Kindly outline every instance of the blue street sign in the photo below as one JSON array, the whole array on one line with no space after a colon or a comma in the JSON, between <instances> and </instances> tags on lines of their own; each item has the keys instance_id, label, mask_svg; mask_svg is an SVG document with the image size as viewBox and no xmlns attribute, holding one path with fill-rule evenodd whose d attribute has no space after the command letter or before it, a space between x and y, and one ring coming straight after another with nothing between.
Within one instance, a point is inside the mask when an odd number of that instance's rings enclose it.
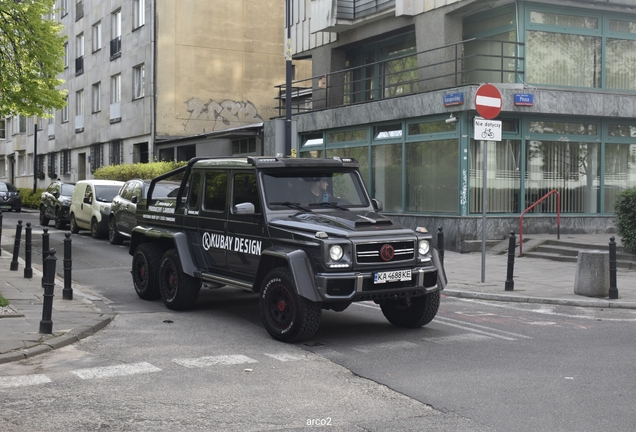
<instances>
[{"instance_id":1,"label":"blue street sign","mask_svg":"<svg viewBox=\"0 0 636 432\"><path fill-rule=\"evenodd\" d=\"M534 95L532 94L515 94L514 97L514 105L517 106L533 106L534 102Z\"/></svg>"},{"instance_id":2,"label":"blue street sign","mask_svg":"<svg viewBox=\"0 0 636 432\"><path fill-rule=\"evenodd\" d=\"M445 94L444 97L444 107L448 106L461 105L464 103L464 94L463 92L459 92L457 93Z\"/></svg>"}]
</instances>

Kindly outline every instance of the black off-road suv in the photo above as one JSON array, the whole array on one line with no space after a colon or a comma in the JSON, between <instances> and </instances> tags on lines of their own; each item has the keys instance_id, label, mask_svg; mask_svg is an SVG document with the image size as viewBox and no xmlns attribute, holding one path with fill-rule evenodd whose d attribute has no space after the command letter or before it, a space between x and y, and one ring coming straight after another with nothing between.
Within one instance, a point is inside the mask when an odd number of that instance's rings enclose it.
<instances>
[{"instance_id":1,"label":"black off-road suv","mask_svg":"<svg viewBox=\"0 0 636 432\"><path fill-rule=\"evenodd\" d=\"M176 310L188 309L194 305L201 287L215 288L231 285L259 293L259 308L265 328L274 339L289 342L310 338L319 327L322 309L342 311L355 301L375 301L389 322L397 326L411 328L423 326L435 318L446 279L436 250L430 245L431 236L424 227L413 231L397 224L379 213L383 209L381 203L369 197L361 178L356 161L350 158L312 159L249 157L216 159L194 158L188 165L154 179L145 198L137 206L137 226L133 229L129 251L132 256L132 276L136 293L143 299L162 299L168 308ZM181 185L175 198L153 199L153 189L159 181L181 177Z\"/></svg>"}]
</instances>

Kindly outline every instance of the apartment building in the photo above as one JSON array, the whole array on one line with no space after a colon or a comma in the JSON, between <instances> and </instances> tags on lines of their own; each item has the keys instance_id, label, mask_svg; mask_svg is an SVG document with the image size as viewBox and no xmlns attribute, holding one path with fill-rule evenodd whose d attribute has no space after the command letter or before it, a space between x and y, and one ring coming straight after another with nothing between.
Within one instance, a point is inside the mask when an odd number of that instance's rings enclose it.
<instances>
[{"instance_id":1,"label":"apartment building","mask_svg":"<svg viewBox=\"0 0 636 432\"><path fill-rule=\"evenodd\" d=\"M384 202L385 212L409 226L443 227L448 249L460 250L481 237L484 175L486 179L486 238L503 240L510 231L519 232L520 215L530 206L550 194L524 216L523 233L557 233L557 214L561 214L561 233L612 232L615 195L623 189L636 187L636 4L630 0L552 0L548 1L502 0L290 0L293 13L291 29L294 58L312 59L312 80L295 80L291 91L298 96L293 109L300 157L353 156L361 163L364 179L374 197ZM502 122L501 142L475 136L475 93L483 83L495 84L502 96L501 114L496 118ZM273 154L274 124L265 124L266 152Z\"/></svg>"},{"instance_id":2,"label":"apartment building","mask_svg":"<svg viewBox=\"0 0 636 432\"><path fill-rule=\"evenodd\" d=\"M52 113L51 119L36 119L19 116L0 120L0 178L12 180L18 187L46 187L52 178L75 181L91 177L97 168L107 165L165 160L186 160L194 156L218 156L262 154L262 123L277 114L275 85L286 79L282 28L284 4L278 0L189 1L171 0L57 0L52 18L64 24L65 46L65 70L61 76L68 103L65 108Z\"/></svg>"}]
</instances>

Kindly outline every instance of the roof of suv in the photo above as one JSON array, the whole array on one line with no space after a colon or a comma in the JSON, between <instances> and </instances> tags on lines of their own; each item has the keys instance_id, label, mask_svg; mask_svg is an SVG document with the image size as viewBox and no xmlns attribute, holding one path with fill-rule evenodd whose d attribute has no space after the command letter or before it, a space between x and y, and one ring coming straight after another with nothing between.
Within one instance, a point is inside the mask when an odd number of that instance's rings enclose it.
<instances>
[{"instance_id":1,"label":"roof of suv","mask_svg":"<svg viewBox=\"0 0 636 432\"><path fill-rule=\"evenodd\" d=\"M202 158L195 161L193 167L197 168L214 167L229 167L246 168L250 167L265 168L281 168L285 167L294 168L324 168L331 167L335 168L340 167L357 167L359 166L356 160L352 158L341 158L337 157L331 158L291 158L269 157L249 157L245 158Z\"/></svg>"}]
</instances>

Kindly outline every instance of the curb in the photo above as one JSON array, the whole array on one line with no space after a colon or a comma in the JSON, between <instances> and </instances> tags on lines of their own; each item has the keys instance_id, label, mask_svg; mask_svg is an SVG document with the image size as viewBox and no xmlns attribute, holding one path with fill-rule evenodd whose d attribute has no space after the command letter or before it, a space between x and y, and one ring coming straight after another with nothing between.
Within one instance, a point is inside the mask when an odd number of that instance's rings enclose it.
<instances>
[{"instance_id":1,"label":"curb","mask_svg":"<svg viewBox=\"0 0 636 432\"><path fill-rule=\"evenodd\" d=\"M598 299L583 300L569 299L560 299L511 295L455 290L444 289L441 294L451 297L508 302L542 304L550 304L568 306L602 308L627 309L636 309L636 302L602 300Z\"/></svg>"}]
</instances>

